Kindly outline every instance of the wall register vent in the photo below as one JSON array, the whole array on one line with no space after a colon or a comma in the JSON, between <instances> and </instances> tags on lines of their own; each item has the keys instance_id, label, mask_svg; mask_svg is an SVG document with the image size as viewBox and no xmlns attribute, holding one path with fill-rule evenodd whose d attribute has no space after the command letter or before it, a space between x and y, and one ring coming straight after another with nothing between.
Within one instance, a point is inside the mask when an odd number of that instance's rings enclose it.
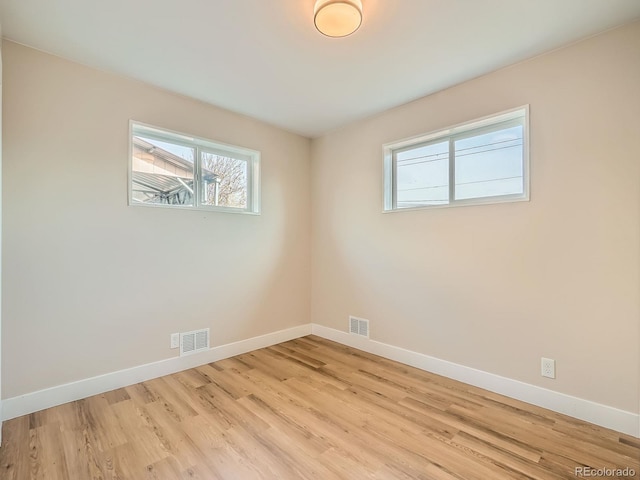
<instances>
[{"instance_id":1,"label":"wall register vent","mask_svg":"<svg viewBox=\"0 0 640 480\"><path fill-rule=\"evenodd\" d=\"M351 316L349 318L349 333L359 335L369 338L369 320L364 319Z\"/></svg>"},{"instance_id":2,"label":"wall register vent","mask_svg":"<svg viewBox=\"0 0 640 480\"><path fill-rule=\"evenodd\" d=\"M209 344L210 328L183 333L180 334L180 356L192 354L209 349Z\"/></svg>"}]
</instances>

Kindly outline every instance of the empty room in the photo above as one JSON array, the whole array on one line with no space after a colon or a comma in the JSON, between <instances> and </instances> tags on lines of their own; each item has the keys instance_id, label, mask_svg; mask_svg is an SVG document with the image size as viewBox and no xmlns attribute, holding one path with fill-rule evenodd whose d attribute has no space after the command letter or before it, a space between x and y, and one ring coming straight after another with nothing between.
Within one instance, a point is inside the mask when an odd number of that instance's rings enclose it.
<instances>
[{"instance_id":1,"label":"empty room","mask_svg":"<svg viewBox=\"0 0 640 480\"><path fill-rule=\"evenodd\" d=\"M168 479L257 480L284 479L391 479L468 480L609 478L640 479L640 6L639 0L0 0L1 141L0 480Z\"/></svg>"}]
</instances>

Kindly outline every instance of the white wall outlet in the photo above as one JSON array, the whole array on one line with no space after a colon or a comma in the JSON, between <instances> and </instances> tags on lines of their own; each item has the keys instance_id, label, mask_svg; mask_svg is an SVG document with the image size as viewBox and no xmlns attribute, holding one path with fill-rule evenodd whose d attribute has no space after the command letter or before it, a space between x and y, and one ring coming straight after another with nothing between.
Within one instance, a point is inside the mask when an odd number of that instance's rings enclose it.
<instances>
[{"instance_id":1,"label":"white wall outlet","mask_svg":"<svg viewBox=\"0 0 640 480\"><path fill-rule=\"evenodd\" d=\"M556 379L556 371L555 360L542 357L541 360L541 376Z\"/></svg>"},{"instance_id":2,"label":"white wall outlet","mask_svg":"<svg viewBox=\"0 0 640 480\"><path fill-rule=\"evenodd\" d=\"M170 337L170 348L172 349L179 348L180 344L180 334L178 333L172 333Z\"/></svg>"}]
</instances>

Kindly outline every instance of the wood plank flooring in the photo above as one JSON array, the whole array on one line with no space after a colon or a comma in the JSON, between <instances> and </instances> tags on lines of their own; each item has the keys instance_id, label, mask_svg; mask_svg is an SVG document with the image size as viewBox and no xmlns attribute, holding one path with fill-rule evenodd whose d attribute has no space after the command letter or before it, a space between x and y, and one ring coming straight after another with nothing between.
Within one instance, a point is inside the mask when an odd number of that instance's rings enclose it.
<instances>
[{"instance_id":1,"label":"wood plank flooring","mask_svg":"<svg viewBox=\"0 0 640 480\"><path fill-rule=\"evenodd\" d=\"M8 480L45 479L237 479L432 479L436 480L575 479L575 467L599 469L630 468L636 471L634 477L610 476L606 478L640 478L640 440L312 336L303 338L7 421L0 451L0 478Z\"/></svg>"}]
</instances>

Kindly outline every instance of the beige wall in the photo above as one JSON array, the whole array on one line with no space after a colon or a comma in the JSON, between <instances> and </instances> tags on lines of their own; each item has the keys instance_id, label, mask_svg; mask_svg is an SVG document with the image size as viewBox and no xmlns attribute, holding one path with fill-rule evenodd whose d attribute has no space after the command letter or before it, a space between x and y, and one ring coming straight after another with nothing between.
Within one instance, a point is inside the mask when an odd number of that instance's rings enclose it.
<instances>
[{"instance_id":1,"label":"beige wall","mask_svg":"<svg viewBox=\"0 0 640 480\"><path fill-rule=\"evenodd\" d=\"M312 321L345 331L349 314L370 319L372 339L633 412L638 412L640 288L640 22L608 33L437 93L335 132L312 142ZM531 202L413 211L382 214L382 144L477 118L530 103ZM540 356L557 360L557 380L540 377Z\"/></svg>"},{"instance_id":2,"label":"beige wall","mask_svg":"<svg viewBox=\"0 0 640 480\"><path fill-rule=\"evenodd\" d=\"M132 81L88 68L5 41L4 46L4 167L3 338L3 394L5 398L177 355L177 351L168 349L170 333L210 326L213 347L309 322L310 297L309 140L248 118ZM240 215L127 206L128 125L129 119L257 150L262 152L262 216Z\"/></svg>"}]
</instances>

